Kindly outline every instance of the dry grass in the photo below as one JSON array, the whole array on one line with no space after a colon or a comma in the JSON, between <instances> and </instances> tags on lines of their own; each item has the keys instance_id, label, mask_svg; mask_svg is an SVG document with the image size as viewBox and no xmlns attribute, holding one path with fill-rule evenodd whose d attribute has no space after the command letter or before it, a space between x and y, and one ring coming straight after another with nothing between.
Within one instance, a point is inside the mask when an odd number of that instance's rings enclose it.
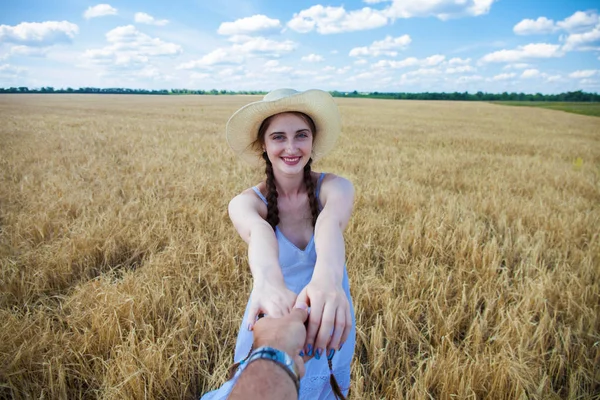
<instances>
[{"instance_id":1,"label":"dry grass","mask_svg":"<svg viewBox=\"0 0 600 400\"><path fill-rule=\"evenodd\" d=\"M350 394L356 399L492 398L589 399L600 394L600 124L596 118L537 109L500 107L489 104L338 99L344 120L344 136L335 152L314 167L349 177L357 188L356 211L346 233L348 265L357 318L357 347ZM192 399L223 382L232 357L234 342L251 283L244 247L227 218L226 205L232 196L262 179L260 171L252 171L233 158L223 139L224 124L233 111L254 97L151 97L64 95L0 96L0 398Z\"/></svg>"}]
</instances>

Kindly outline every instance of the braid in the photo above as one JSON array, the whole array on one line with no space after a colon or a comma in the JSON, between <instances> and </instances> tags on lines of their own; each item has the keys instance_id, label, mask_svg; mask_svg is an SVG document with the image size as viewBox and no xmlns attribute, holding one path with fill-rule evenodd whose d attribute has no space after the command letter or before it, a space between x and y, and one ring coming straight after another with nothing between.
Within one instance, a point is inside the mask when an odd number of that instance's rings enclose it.
<instances>
[{"instance_id":1,"label":"braid","mask_svg":"<svg viewBox=\"0 0 600 400\"><path fill-rule=\"evenodd\" d=\"M265 172L267 177L266 181L267 191L267 220L274 230L279 223L279 219L277 201L278 195L277 190L275 184L275 179L272 164L269 159L265 151L262 156L266 163Z\"/></svg>"},{"instance_id":2,"label":"braid","mask_svg":"<svg viewBox=\"0 0 600 400\"><path fill-rule=\"evenodd\" d=\"M315 186L311 176L311 170L312 158L310 158L308 162L304 168L304 183L306 187L311 211L312 215L312 224L314 228L316 225L317 218L319 214L318 200L316 196L315 190Z\"/></svg>"}]
</instances>

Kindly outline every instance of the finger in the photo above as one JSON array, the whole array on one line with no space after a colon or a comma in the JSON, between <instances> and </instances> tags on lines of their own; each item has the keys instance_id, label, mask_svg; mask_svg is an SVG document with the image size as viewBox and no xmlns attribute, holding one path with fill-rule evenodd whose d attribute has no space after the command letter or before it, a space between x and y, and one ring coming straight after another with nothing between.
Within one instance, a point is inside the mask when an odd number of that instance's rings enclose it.
<instances>
[{"instance_id":1,"label":"finger","mask_svg":"<svg viewBox=\"0 0 600 400\"><path fill-rule=\"evenodd\" d=\"M305 354L309 356L313 355L315 349L314 345L321 321L321 317L323 312L323 304L318 304L316 303L311 306L311 312L308 319L308 323L306 341L305 350Z\"/></svg>"},{"instance_id":2,"label":"finger","mask_svg":"<svg viewBox=\"0 0 600 400\"><path fill-rule=\"evenodd\" d=\"M253 329L255 321L256 321L260 310L259 306L253 302L250 307L249 310L247 320L247 328L249 331Z\"/></svg>"},{"instance_id":3,"label":"finger","mask_svg":"<svg viewBox=\"0 0 600 400\"><path fill-rule=\"evenodd\" d=\"M303 358L299 356L295 356L294 359L294 360L296 367L296 372L298 373L298 377L301 378L304 376L305 372L305 367Z\"/></svg>"},{"instance_id":4,"label":"finger","mask_svg":"<svg viewBox=\"0 0 600 400\"><path fill-rule=\"evenodd\" d=\"M323 311L322 315L319 329L317 337L315 343L315 358L319 359L324 353L330 340L334 326L336 314L336 307L332 305L326 304Z\"/></svg>"},{"instance_id":5,"label":"finger","mask_svg":"<svg viewBox=\"0 0 600 400\"><path fill-rule=\"evenodd\" d=\"M297 303L294 307L291 312L292 318L296 319L303 323L307 320L308 316L308 306L304 303Z\"/></svg>"},{"instance_id":6,"label":"finger","mask_svg":"<svg viewBox=\"0 0 600 400\"><path fill-rule=\"evenodd\" d=\"M345 310L346 318L345 322L346 324L344 331L341 337L341 341L338 350L340 350L343 345L347 340L352 328L352 318L351 314L350 309L348 306Z\"/></svg>"},{"instance_id":7,"label":"finger","mask_svg":"<svg viewBox=\"0 0 600 400\"><path fill-rule=\"evenodd\" d=\"M341 342L341 338L343 334L346 327L346 314L343 308L337 308L333 334L327 347L328 351L327 352L328 358L334 354L330 352L333 350L334 352L339 349L339 346Z\"/></svg>"},{"instance_id":8,"label":"finger","mask_svg":"<svg viewBox=\"0 0 600 400\"><path fill-rule=\"evenodd\" d=\"M298 295L295 302L295 307L299 304L311 305L310 304L310 300L308 297L306 287L298 294Z\"/></svg>"}]
</instances>

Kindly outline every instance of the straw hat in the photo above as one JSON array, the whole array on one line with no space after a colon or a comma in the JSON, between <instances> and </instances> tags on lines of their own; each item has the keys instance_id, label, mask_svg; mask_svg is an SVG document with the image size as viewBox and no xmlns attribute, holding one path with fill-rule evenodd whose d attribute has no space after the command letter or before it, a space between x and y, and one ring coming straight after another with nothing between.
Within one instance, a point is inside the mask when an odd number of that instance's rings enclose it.
<instances>
[{"instance_id":1,"label":"straw hat","mask_svg":"<svg viewBox=\"0 0 600 400\"><path fill-rule=\"evenodd\" d=\"M301 112L311 117L315 124L316 130L312 154L313 161L317 160L333 149L341 131L341 120L338 108L331 95L327 92L315 89L302 92L291 89L277 89L264 96L263 100L251 103L241 108L232 115L227 124L226 131L227 142L237 155L249 164L259 166L262 161L261 152L252 146L257 137L258 131L263 121L270 116L281 113L293 111Z\"/></svg>"}]
</instances>

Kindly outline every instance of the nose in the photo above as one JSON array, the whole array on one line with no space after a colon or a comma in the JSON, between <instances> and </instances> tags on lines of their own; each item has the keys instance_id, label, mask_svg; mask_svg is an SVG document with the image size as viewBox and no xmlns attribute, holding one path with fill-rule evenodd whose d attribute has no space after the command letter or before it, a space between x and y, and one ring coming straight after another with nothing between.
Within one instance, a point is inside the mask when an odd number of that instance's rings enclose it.
<instances>
[{"instance_id":1,"label":"nose","mask_svg":"<svg viewBox=\"0 0 600 400\"><path fill-rule=\"evenodd\" d=\"M296 147L296 143L294 139L290 139L292 140L288 140L286 146L286 150L288 153L293 155L295 152L297 145Z\"/></svg>"}]
</instances>

